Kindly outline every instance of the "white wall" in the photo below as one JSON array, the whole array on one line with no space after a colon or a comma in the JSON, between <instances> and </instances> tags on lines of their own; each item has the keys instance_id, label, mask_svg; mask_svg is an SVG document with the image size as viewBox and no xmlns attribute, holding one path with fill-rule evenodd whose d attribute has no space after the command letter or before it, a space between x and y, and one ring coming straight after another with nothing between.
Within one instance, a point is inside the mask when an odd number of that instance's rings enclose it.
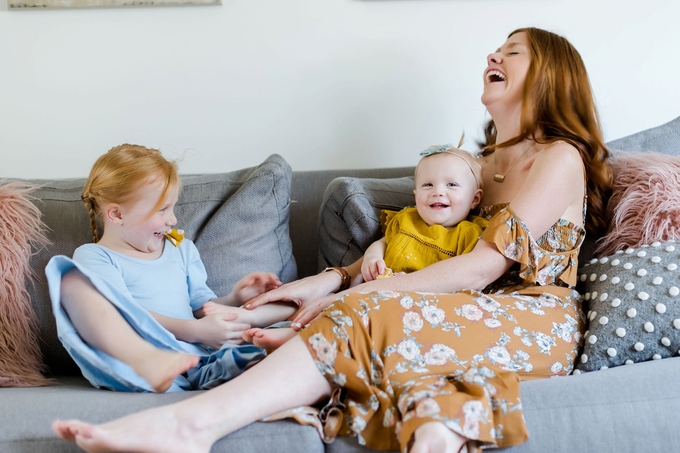
<instances>
[{"instance_id":1,"label":"white wall","mask_svg":"<svg viewBox=\"0 0 680 453\"><path fill-rule=\"evenodd\" d=\"M479 99L486 55L502 44L510 30L529 25L553 30L567 37L580 51L588 67L600 109L607 141L668 121L680 115L680 34L677 30L680 1L552 0L224 0L222 6L41 10L7 10L6 0L0 2L0 177L42 178L85 177L96 157L118 143L129 142L160 148L168 157L183 157L182 173L219 172L255 165L274 151L284 156L296 170L414 165L420 150L434 143L456 142L463 129L470 138L478 135L486 115ZM476 149L471 140L463 148Z\"/></svg>"}]
</instances>

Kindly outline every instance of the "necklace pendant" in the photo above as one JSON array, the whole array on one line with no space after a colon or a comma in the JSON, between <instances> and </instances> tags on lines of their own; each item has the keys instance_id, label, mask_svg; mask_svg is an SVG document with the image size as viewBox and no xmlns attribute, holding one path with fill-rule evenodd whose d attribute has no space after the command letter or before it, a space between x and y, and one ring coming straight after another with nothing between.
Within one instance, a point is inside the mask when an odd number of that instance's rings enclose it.
<instances>
[{"instance_id":1,"label":"necklace pendant","mask_svg":"<svg viewBox=\"0 0 680 453\"><path fill-rule=\"evenodd\" d=\"M499 183L503 183L505 178L505 175L497 174L495 174L493 178L494 181Z\"/></svg>"}]
</instances>

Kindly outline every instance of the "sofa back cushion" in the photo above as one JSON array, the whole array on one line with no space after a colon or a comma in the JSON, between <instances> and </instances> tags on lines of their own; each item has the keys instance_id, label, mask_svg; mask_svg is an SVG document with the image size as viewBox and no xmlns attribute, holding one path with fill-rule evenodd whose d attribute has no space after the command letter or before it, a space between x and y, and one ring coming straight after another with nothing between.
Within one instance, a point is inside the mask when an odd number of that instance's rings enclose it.
<instances>
[{"instance_id":1,"label":"sofa back cushion","mask_svg":"<svg viewBox=\"0 0 680 453\"><path fill-rule=\"evenodd\" d=\"M322 269L329 266L346 266L359 259L370 244L381 237L380 214L383 209L396 210L415 204L413 178L409 176L389 179L341 177L333 180L326 190L319 215L319 240L318 267Z\"/></svg>"},{"instance_id":2,"label":"sofa back cushion","mask_svg":"<svg viewBox=\"0 0 680 453\"><path fill-rule=\"evenodd\" d=\"M642 152L651 151L671 155L680 155L680 116L662 125L645 130L607 143L607 145L614 154L618 151Z\"/></svg>"},{"instance_id":3,"label":"sofa back cushion","mask_svg":"<svg viewBox=\"0 0 680 453\"><path fill-rule=\"evenodd\" d=\"M208 284L218 296L228 293L236 281L251 271L268 271L277 274L282 281L287 282L297 279L296 263L293 257L289 231L291 168L280 155L272 155L259 166L226 173L182 176L183 189L175 211L178 220L177 227L185 230L186 237L194 241L208 272ZM34 285L29 285L32 304L40 322L40 334L43 357L46 364L54 375L79 374L79 370L59 342L43 269L52 256L60 254L71 256L74 250L82 244L92 242L92 236L88 214L80 197L86 179L51 181L31 181L41 185L33 194L35 203L42 213L42 219L48 229L49 246L37 251L30 261L38 276Z\"/></svg>"}]
</instances>

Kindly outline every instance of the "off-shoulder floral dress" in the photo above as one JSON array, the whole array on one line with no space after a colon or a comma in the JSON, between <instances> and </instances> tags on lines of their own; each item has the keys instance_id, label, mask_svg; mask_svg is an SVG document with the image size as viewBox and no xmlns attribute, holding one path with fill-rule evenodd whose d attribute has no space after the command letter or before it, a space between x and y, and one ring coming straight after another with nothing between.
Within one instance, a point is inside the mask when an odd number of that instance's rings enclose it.
<instances>
[{"instance_id":1,"label":"off-shoulder floral dress","mask_svg":"<svg viewBox=\"0 0 680 453\"><path fill-rule=\"evenodd\" d=\"M477 440L480 447L505 447L523 443L528 437L522 413L519 382L525 380L566 375L571 372L585 323L581 313L580 298L575 290L578 252L585 235L584 229L564 220L557 221L538 241L532 238L526 226L507 205L496 205L482 210L481 215L491 221L480 238L495 245L503 255L517 262L504 276L483 291L466 290L451 294L383 291L343 295L327 309L322 317L300 333L321 373L332 383L342 388L342 394L335 393L335 404L321 410L321 419L338 425L320 428L327 441L336 433L357 436L360 443L374 449L406 451L410 438L420 425L436 419L464 437ZM297 418L301 421L312 419L300 409ZM328 417L331 412L341 417Z\"/></svg>"}]
</instances>

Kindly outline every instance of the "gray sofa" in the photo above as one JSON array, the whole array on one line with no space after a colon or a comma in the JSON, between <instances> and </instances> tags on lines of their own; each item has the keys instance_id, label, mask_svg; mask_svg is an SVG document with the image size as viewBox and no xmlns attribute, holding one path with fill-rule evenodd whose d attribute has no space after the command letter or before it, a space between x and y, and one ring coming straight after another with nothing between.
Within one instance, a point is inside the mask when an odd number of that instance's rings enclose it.
<instances>
[{"instance_id":1,"label":"gray sofa","mask_svg":"<svg viewBox=\"0 0 680 453\"><path fill-rule=\"evenodd\" d=\"M230 173L184 176L184 191L178 207L179 224L197 244L209 271L209 281L218 294L226 290L240 274L256 268L280 273L285 281L312 274L328 264L339 265L352 261L377 234L378 210L411 204L411 168L293 172L281 157L274 155L260 166ZM577 375L522 383L523 408L531 439L526 444L501 450L516 453L573 452L656 452L677 451L680 447L680 423L676 415L680 407L680 388L673 379L680 374L680 358L669 358ZM31 181L42 185L35 193L35 203L42 211L52 244L36 253L31 262L39 277L29 290L39 320L42 352L54 385L36 388L0 388L0 452L77 452L75 445L56 439L49 426L54 418L78 418L98 423L146 408L168 404L191 396L194 392L163 394L120 393L93 388L81 375L58 341L42 271L50 255L71 253L76 246L90 240L89 224L78 195L84 180ZM349 437L324 446L315 430L289 421L252 424L218 441L211 452L369 452ZM611 143L612 149L680 153L680 118L669 123ZM586 262L595 238L589 238L581 262ZM253 201L266 199L268 204L253 206Z\"/></svg>"}]
</instances>

